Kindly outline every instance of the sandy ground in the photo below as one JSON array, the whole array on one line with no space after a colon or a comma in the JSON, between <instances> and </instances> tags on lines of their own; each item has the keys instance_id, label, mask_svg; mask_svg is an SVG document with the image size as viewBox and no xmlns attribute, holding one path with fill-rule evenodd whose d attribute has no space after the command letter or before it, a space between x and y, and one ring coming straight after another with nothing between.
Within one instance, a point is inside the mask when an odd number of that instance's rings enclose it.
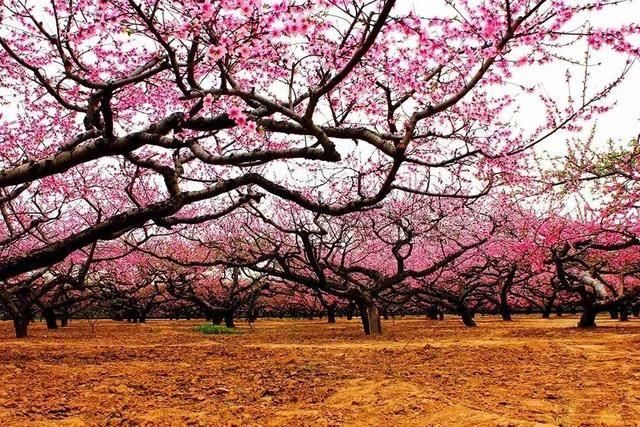
<instances>
[{"instance_id":1,"label":"sandy ground","mask_svg":"<svg viewBox=\"0 0 640 427\"><path fill-rule=\"evenodd\" d=\"M102 425L125 426L188 425L287 425L291 426L362 425L394 426L409 425L640 425L640 320L625 323L601 319L596 331L575 330L576 318L543 319L520 317L510 324L493 318L479 318L479 329L463 328L455 318L441 322L413 318L384 322L384 336L373 338L362 336L358 321L339 320L333 327L321 321L260 321L251 329L242 325L242 334L230 336L203 336L192 330L200 322L172 321L152 321L141 326L99 320L94 335L85 321L75 321L67 328L49 332L39 323L31 326L28 340L12 340L9 322L0 322L0 425Z\"/></svg>"}]
</instances>

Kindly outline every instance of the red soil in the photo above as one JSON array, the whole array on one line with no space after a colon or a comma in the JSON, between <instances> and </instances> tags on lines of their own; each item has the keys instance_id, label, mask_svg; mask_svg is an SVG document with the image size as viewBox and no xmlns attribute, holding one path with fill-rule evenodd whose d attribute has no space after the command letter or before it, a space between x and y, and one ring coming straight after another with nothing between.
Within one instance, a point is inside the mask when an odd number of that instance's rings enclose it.
<instances>
[{"instance_id":1,"label":"red soil","mask_svg":"<svg viewBox=\"0 0 640 427\"><path fill-rule=\"evenodd\" d=\"M111 425L116 426L210 425L385 425L637 425L640 421L640 321L625 323L600 319L598 329L587 331L575 330L576 318L546 320L521 317L510 323L491 318L479 318L479 328L464 328L454 318L443 322L414 319L384 321L384 335L374 338L362 336L358 321L339 320L333 327L321 321L258 321L254 328L243 327L240 335L205 336L192 331L199 322L173 321L153 321L139 326L100 320L93 335L87 321L73 321L70 327L49 332L39 323L30 326L30 339L14 340L9 322L0 322L0 425Z\"/></svg>"}]
</instances>

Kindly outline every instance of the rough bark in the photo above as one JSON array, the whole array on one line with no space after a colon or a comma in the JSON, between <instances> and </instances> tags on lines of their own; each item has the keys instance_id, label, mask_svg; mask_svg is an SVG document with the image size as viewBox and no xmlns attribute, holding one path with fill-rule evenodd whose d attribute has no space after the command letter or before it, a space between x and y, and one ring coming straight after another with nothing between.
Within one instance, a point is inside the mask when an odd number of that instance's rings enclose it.
<instances>
[{"instance_id":1,"label":"rough bark","mask_svg":"<svg viewBox=\"0 0 640 427\"><path fill-rule=\"evenodd\" d=\"M376 335L382 333L381 322L380 310L373 303L367 302L362 302L357 304L359 309L365 335Z\"/></svg>"},{"instance_id":2,"label":"rough bark","mask_svg":"<svg viewBox=\"0 0 640 427\"><path fill-rule=\"evenodd\" d=\"M351 302L352 303L349 303L347 310L347 320L352 320L356 307L355 303Z\"/></svg>"},{"instance_id":3,"label":"rough bark","mask_svg":"<svg viewBox=\"0 0 640 427\"><path fill-rule=\"evenodd\" d=\"M336 323L336 311L334 306L331 306L327 307L327 320L329 324L333 324Z\"/></svg>"},{"instance_id":4,"label":"rough bark","mask_svg":"<svg viewBox=\"0 0 640 427\"><path fill-rule=\"evenodd\" d=\"M623 302L619 304L619 317L621 322L624 322L629 321L628 310L627 304Z\"/></svg>"},{"instance_id":5,"label":"rough bark","mask_svg":"<svg viewBox=\"0 0 640 427\"><path fill-rule=\"evenodd\" d=\"M225 311L223 316L224 318L225 326L228 328L233 328L235 327L234 320L233 316L234 314L232 310L229 310Z\"/></svg>"},{"instance_id":6,"label":"rough bark","mask_svg":"<svg viewBox=\"0 0 640 427\"><path fill-rule=\"evenodd\" d=\"M592 301L585 301L583 305L583 310L578 326L580 328L591 328L596 326L595 319L596 319L597 311Z\"/></svg>"},{"instance_id":7,"label":"rough bark","mask_svg":"<svg viewBox=\"0 0 640 427\"><path fill-rule=\"evenodd\" d=\"M500 307L500 313L503 321L511 321L512 319L511 313L509 308L508 304L503 305L502 303Z\"/></svg>"},{"instance_id":8,"label":"rough bark","mask_svg":"<svg viewBox=\"0 0 640 427\"><path fill-rule=\"evenodd\" d=\"M502 318L505 321L511 321L512 319L511 313L508 301L509 293L512 286L513 282L516 272L516 266L514 265L510 270L508 275L503 284L500 290L499 310Z\"/></svg>"},{"instance_id":9,"label":"rough bark","mask_svg":"<svg viewBox=\"0 0 640 427\"><path fill-rule=\"evenodd\" d=\"M222 312L215 312L210 314L209 314L208 318L209 317L213 325L221 325L224 318L224 317Z\"/></svg>"},{"instance_id":10,"label":"rough bark","mask_svg":"<svg viewBox=\"0 0 640 427\"><path fill-rule=\"evenodd\" d=\"M29 317L25 316L17 315L13 320L16 338L22 338L27 337L28 327L29 321Z\"/></svg>"},{"instance_id":11,"label":"rough bark","mask_svg":"<svg viewBox=\"0 0 640 427\"><path fill-rule=\"evenodd\" d=\"M463 308L460 310L460 314L463 324L468 327L476 327L477 325L474 319L473 313L468 309L467 308Z\"/></svg>"},{"instance_id":12,"label":"rough bark","mask_svg":"<svg viewBox=\"0 0 640 427\"><path fill-rule=\"evenodd\" d=\"M42 315L45 319L46 323L48 329L56 329L58 328L56 315L55 312L52 308L47 307L43 309L42 310Z\"/></svg>"}]
</instances>

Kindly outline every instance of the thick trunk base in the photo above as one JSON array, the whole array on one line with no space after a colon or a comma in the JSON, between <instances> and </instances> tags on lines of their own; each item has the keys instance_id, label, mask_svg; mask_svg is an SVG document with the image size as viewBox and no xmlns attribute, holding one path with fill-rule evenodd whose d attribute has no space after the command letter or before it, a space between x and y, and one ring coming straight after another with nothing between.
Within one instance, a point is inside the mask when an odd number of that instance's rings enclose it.
<instances>
[{"instance_id":1,"label":"thick trunk base","mask_svg":"<svg viewBox=\"0 0 640 427\"><path fill-rule=\"evenodd\" d=\"M44 316L46 323L48 329L56 329L58 328L56 316L55 312L52 309L46 308L42 311L43 318Z\"/></svg>"},{"instance_id":2,"label":"thick trunk base","mask_svg":"<svg viewBox=\"0 0 640 427\"><path fill-rule=\"evenodd\" d=\"M336 323L336 315L335 308L331 307L330 306L327 310L327 321L329 324L333 324Z\"/></svg>"},{"instance_id":3,"label":"thick trunk base","mask_svg":"<svg viewBox=\"0 0 640 427\"><path fill-rule=\"evenodd\" d=\"M219 312L217 312L212 314L211 314L208 316L211 321L213 325L221 325L224 318L223 313Z\"/></svg>"},{"instance_id":4,"label":"thick trunk base","mask_svg":"<svg viewBox=\"0 0 640 427\"><path fill-rule=\"evenodd\" d=\"M621 322L625 322L629 321L629 317L628 308L626 304L621 304L619 308L619 317Z\"/></svg>"},{"instance_id":5,"label":"thick trunk base","mask_svg":"<svg viewBox=\"0 0 640 427\"><path fill-rule=\"evenodd\" d=\"M501 313L502 320L507 321L511 321L512 319L512 317L510 312L507 308L503 308L502 307L500 315Z\"/></svg>"},{"instance_id":6,"label":"thick trunk base","mask_svg":"<svg viewBox=\"0 0 640 427\"><path fill-rule=\"evenodd\" d=\"M359 304L359 308L363 326L364 332L367 335L377 335L382 333L381 322L381 318L379 309L375 305L363 304Z\"/></svg>"},{"instance_id":7,"label":"thick trunk base","mask_svg":"<svg viewBox=\"0 0 640 427\"><path fill-rule=\"evenodd\" d=\"M348 321L349 320L352 320L355 312L356 306L356 304L352 302L348 305L346 316Z\"/></svg>"},{"instance_id":8,"label":"thick trunk base","mask_svg":"<svg viewBox=\"0 0 640 427\"><path fill-rule=\"evenodd\" d=\"M28 329L29 319L25 319L25 318L20 317L13 319L16 339L17 338L23 338L27 337L27 333Z\"/></svg>"},{"instance_id":9,"label":"thick trunk base","mask_svg":"<svg viewBox=\"0 0 640 427\"><path fill-rule=\"evenodd\" d=\"M223 317L224 317L225 326L228 328L235 328L234 320L232 312L228 311L229 312L225 312Z\"/></svg>"},{"instance_id":10,"label":"thick trunk base","mask_svg":"<svg viewBox=\"0 0 640 427\"><path fill-rule=\"evenodd\" d=\"M472 313L471 313L467 311L463 311L461 314L461 318L463 323L466 327L476 327L477 325L475 321L474 320Z\"/></svg>"},{"instance_id":11,"label":"thick trunk base","mask_svg":"<svg viewBox=\"0 0 640 427\"><path fill-rule=\"evenodd\" d=\"M582 314L578 324L578 328L591 328L596 327L595 319L597 314L595 310L586 307Z\"/></svg>"}]
</instances>

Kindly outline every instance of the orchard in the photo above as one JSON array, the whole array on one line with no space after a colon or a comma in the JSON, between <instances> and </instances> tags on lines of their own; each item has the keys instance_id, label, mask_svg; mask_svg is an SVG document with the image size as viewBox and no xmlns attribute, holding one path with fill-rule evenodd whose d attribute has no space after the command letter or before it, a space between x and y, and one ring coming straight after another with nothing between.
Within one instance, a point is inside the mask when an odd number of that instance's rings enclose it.
<instances>
[{"instance_id":1,"label":"orchard","mask_svg":"<svg viewBox=\"0 0 640 427\"><path fill-rule=\"evenodd\" d=\"M625 425L640 422L640 404L615 387L640 387L637 350L640 339L640 153L636 94L640 92L640 3L636 0L364 0L0 0L0 355L5 366L19 366L0 373L0 422L13 425L62 420L94 425L522 425L533 423ZM21 385L26 372L34 382L50 377L54 388L36 392ZM59 411L62 384L81 381L85 395L64 393L64 411ZM584 398L621 404L612 414L596 411ZM497 394L500 378L514 384L513 396ZM527 369L533 366L552 378L540 385ZM174 407L176 419L145 407ZM582 396L566 387L584 376ZM547 405L538 410L526 404L538 398ZM112 403L124 392L129 406ZM469 386L452 389L442 378ZM76 378L88 359L87 378ZM587 353L594 346L604 346L604 353ZM158 398L172 388L182 393Z\"/></svg>"}]
</instances>

